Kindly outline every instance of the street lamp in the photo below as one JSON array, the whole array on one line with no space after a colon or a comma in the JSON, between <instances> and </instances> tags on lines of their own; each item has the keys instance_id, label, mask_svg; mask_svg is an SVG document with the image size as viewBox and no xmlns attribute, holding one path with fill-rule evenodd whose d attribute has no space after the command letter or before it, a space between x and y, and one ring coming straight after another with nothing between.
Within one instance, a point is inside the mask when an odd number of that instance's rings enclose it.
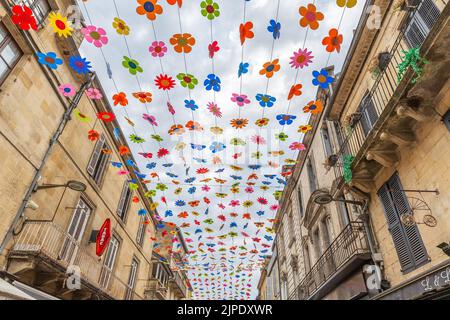
<instances>
[{"instance_id":1,"label":"street lamp","mask_svg":"<svg viewBox=\"0 0 450 320\"><path fill-rule=\"evenodd\" d=\"M39 186L36 187L34 191L36 191L35 192L39 190L46 189L61 187L66 187L72 190L80 192L84 192L87 188L87 186L83 183L79 181L74 180L70 180L65 184L46 184Z\"/></svg>"},{"instance_id":2,"label":"street lamp","mask_svg":"<svg viewBox=\"0 0 450 320\"><path fill-rule=\"evenodd\" d=\"M336 199L327 191L320 190L313 196L313 200L315 204L322 205L326 205L334 201L339 202L347 203L357 205L364 207L365 203L361 201L348 200L344 199Z\"/></svg>"}]
</instances>

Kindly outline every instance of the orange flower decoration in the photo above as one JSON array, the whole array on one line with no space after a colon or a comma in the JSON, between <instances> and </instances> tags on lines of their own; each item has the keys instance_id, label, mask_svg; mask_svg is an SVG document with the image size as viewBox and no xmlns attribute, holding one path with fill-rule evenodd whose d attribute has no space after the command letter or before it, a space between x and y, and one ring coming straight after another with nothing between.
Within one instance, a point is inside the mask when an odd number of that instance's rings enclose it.
<instances>
[{"instance_id":1,"label":"orange flower decoration","mask_svg":"<svg viewBox=\"0 0 450 320\"><path fill-rule=\"evenodd\" d=\"M163 8L159 5L157 3L158 0L137 0L137 2L141 5L137 7L136 12L140 15L146 15L148 19L152 21L156 19L156 15L158 15L162 14L163 10Z\"/></svg>"},{"instance_id":2,"label":"orange flower decoration","mask_svg":"<svg viewBox=\"0 0 450 320\"><path fill-rule=\"evenodd\" d=\"M263 65L263 69L260 70L259 74L262 75L266 75L267 78L271 78L274 74L276 72L280 70L279 59L276 59L271 62L267 62Z\"/></svg>"},{"instance_id":3,"label":"orange flower decoration","mask_svg":"<svg viewBox=\"0 0 450 320\"><path fill-rule=\"evenodd\" d=\"M323 105L321 101L319 100L315 100L317 101L310 101L307 106L306 105L303 109L304 113L310 113L314 115L321 113L323 110Z\"/></svg>"},{"instance_id":4,"label":"orange flower decoration","mask_svg":"<svg viewBox=\"0 0 450 320\"><path fill-rule=\"evenodd\" d=\"M239 129L243 128L248 124L248 120L246 119L234 119L230 121L231 126L237 129Z\"/></svg>"},{"instance_id":5,"label":"orange flower decoration","mask_svg":"<svg viewBox=\"0 0 450 320\"><path fill-rule=\"evenodd\" d=\"M116 106L120 104L122 106L126 106L128 105L128 101L125 93L124 92L120 92L120 93L113 95L113 97L114 105Z\"/></svg>"},{"instance_id":6,"label":"orange flower decoration","mask_svg":"<svg viewBox=\"0 0 450 320\"><path fill-rule=\"evenodd\" d=\"M250 21L249 21L244 24L241 23L240 26L239 30L240 32L240 37L241 45L243 45L246 39L250 39L254 38L254 32L252 31L253 27L253 23Z\"/></svg>"},{"instance_id":7,"label":"orange flower decoration","mask_svg":"<svg viewBox=\"0 0 450 320\"><path fill-rule=\"evenodd\" d=\"M152 94L149 92L135 92L137 93L133 93L133 96L138 99L142 103L150 103L152 100Z\"/></svg>"},{"instance_id":8,"label":"orange flower decoration","mask_svg":"<svg viewBox=\"0 0 450 320\"><path fill-rule=\"evenodd\" d=\"M194 131L202 131L203 129L199 123L191 120L186 123L185 127L189 129L187 130Z\"/></svg>"},{"instance_id":9,"label":"orange flower decoration","mask_svg":"<svg viewBox=\"0 0 450 320\"><path fill-rule=\"evenodd\" d=\"M180 124L176 125L172 125L168 132L170 136L171 135L175 135L173 134L180 136L178 135L182 135L185 131L182 125Z\"/></svg>"},{"instance_id":10,"label":"orange flower decoration","mask_svg":"<svg viewBox=\"0 0 450 320\"><path fill-rule=\"evenodd\" d=\"M295 96L299 96L303 93L301 91L302 85L300 84L296 84L292 86L288 95L288 100L290 100Z\"/></svg>"},{"instance_id":11,"label":"orange flower decoration","mask_svg":"<svg viewBox=\"0 0 450 320\"><path fill-rule=\"evenodd\" d=\"M299 125L298 132L300 133L304 133L304 134L312 130L312 126L310 125L301 125L300 127Z\"/></svg>"},{"instance_id":12,"label":"orange flower decoration","mask_svg":"<svg viewBox=\"0 0 450 320\"><path fill-rule=\"evenodd\" d=\"M120 156L121 155L125 155L130 153L130 151L128 147L124 146L120 146L119 149Z\"/></svg>"},{"instance_id":13,"label":"orange flower decoration","mask_svg":"<svg viewBox=\"0 0 450 320\"><path fill-rule=\"evenodd\" d=\"M182 52L186 53L190 53L192 50L192 46L195 45L196 41L194 37L192 37L192 35L188 33L185 33L181 34L174 34L172 38L170 39L170 43L174 46L174 50L178 53L182 53Z\"/></svg>"},{"instance_id":14,"label":"orange flower decoration","mask_svg":"<svg viewBox=\"0 0 450 320\"><path fill-rule=\"evenodd\" d=\"M170 5L178 4L178 7L181 8L182 6L182 0L167 0L167 3Z\"/></svg>"},{"instance_id":15,"label":"orange flower decoration","mask_svg":"<svg viewBox=\"0 0 450 320\"><path fill-rule=\"evenodd\" d=\"M306 8L303 6L299 8L299 12L302 17L300 20L300 26L305 27L309 26L312 30L314 30L318 29L319 25L319 21L323 20L325 18L324 17L323 13L317 11L316 6L313 4L308 4Z\"/></svg>"},{"instance_id":16,"label":"orange flower decoration","mask_svg":"<svg viewBox=\"0 0 450 320\"><path fill-rule=\"evenodd\" d=\"M97 131L93 130L90 130L88 133L88 139L91 141L95 141L99 139L100 135Z\"/></svg>"},{"instance_id":17,"label":"orange flower decoration","mask_svg":"<svg viewBox=\"0 0 450 320\"><path fill-rule=\"evenodd\" d=\"M331 52L335 51L340 52L342 41L343 43L343 35L338 33L338 29L333 28L329 30L329 36L325 37L322 41L322 45L326 46L326 51L331 53Z\"/></svg>"}]
</instances>

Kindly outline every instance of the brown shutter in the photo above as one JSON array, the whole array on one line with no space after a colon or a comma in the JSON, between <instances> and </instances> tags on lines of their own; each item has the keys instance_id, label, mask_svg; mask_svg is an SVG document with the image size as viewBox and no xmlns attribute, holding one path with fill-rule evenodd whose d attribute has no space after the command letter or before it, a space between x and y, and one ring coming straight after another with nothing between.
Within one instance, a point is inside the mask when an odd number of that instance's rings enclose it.
<instances>
[{"instance_id":1,"label":"brown shutter","mask_svg":"<svg viewBox=\"0 0 450 320\"><path fill-rule=\"evenodd\" d=\"M105 142L105 136L102 134L97 142L95 146L90 160L88 164L87 171L88 172L90 176L94 177L95 173L95 169L100 158L102 150L102 148Z\"/></svg>"}]
</instances>

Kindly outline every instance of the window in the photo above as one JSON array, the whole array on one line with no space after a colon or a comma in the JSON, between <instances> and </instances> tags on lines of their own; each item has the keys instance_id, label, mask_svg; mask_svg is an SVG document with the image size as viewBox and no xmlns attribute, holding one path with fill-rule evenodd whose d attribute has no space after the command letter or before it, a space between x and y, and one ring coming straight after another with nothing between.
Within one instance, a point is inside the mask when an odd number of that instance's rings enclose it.
<instances>
[{"instance_id":1,"label":"window","mask_svg":"<svg viewBox=\"0 0 450 320\"><path fill-rule=\"evenodd\" d=\"M307 244L305 244L304 249L304 256L305 270L307 274L311 269L311 260L310 256L309 247Z\"/></svg>"},{"instance_id":2,"label":"window","mask_svg":"<svg viewBox=\"0 0 450 320\"><path fill-rule=\"evenodd\" d=\"M110 160L110 155L104 152L104 150L110 150L108 143L106 141L105 135L102 134L100 138L96 144L87 168L87 171L97 184L100 185L103 178L105 172L108 166L109 158Z\"/></svg>"},{"instance_id":3,"label":"window","mask_svg":"<svg viewBox=\"0 0 450 320\"><path fill-rule=\"evenodd\" d=\"M300 217L303 217L304 213L303 200L302 192L302 188L299 184L298 191L298 201Z\"/></svg>"},{"instance_id":4,"label":"window","mask_svg":"<svg viewBox=\"0 0 450 320\"><path fill-rule=\"evenodd\" d=\"M312 156L310 156L307 163L307 170L309 182L310 190L311 193L318 189L316 172L313 164L313 160Z\"/></svg>"},{"instance_id":5,"label":"window","mask_svg":"<svg viewBox=\"0 0 450 320\"><path fill-rule=\"evenodd\" d=\"M115 236L113 235L111 238L106 254L104 259L99 282L101 287L103 288L107 288L112 274L115 262L118 252L120 243L119 239Z\"/></svg>"},{"instance_id":6,"label":"window","mask_svg":"<svg viewBox=\"0 0 450 320\"><path fill-rule=\"evenodd\" d=\"M419 267L428 261L428 255L420 234L417 225L407 226L401 222L401 216L405 214L411 214L410 206L397 173L396 173L382 186L378 193L379 198L383 205L388 225L399 260L402 272L407 273Z\"/></svg>"},{"instance_id":7,"label":"window","mask_svg":"<svg viewBox=\"0 0 450 320\"><path fill-rule=\"evenodd\" d=\"M350 215L348 209L347 204L343 202L337 201L336 204L338 205L339 209L341 223L343 228L349 224L350 222ZM338 200L345 200L345 198L342 194L337 197Z\"/></svg>"},{"instance_id":8,"label":"window","mask_svg":"<svg viewBox=\"0 0 450 320\"><path fill-rule=\"evenodd\" d=\"M368 134L372 129L378 119L378 114L376 110L375 106L371 97L369 94L366 94L364 98L362 100L358 109L358 112L362 113L361 114L361 122L362 126L365 136L369 135Z\"/></svg>"},{"instance_id":9,"label":"window","mask_svg":"<svg viewBox=\"0 0 450 320\"><path fill-rule=\"evenodd\" d=\"M333 154L333 150L332 148L331 141L329 133L328 128L325 123L325 125L321 130L322 139L324 147L325 156L326 158Z\"/></svg>"},{"instance_id":10,"label":"window","mask_svg":"<svg viewBox=\"0 0 450 320\"><path fill-rule=\"evenodd\" d=\"M146 227L146 223L145 225L146 220L145 216L140 216L140 220L139 224L138 229L136 240L137 244L142 247L144 240L145 233Z\"/></svg>"},{"instance_id":11,"label":"window","mask_svg":"<svg viewBox=\"0 0 450 320\"><path fill-rule=\"evenodd\" d=\"M16 0L14 1L18 4L22 3L24 5L28 6L33 12L34 16L36 19L38 25L40 25L44 23L51 9L47 0Z\"/></svg>"},{"instance_id":12,"label":"window","mask_svg":"<svg viewBox=\"0 0 450 320\"><path fill-rule=\"evenodd\" d=\"M292 212L289 212L288 217L288 222L289 240L289 245L290 247L295 240L295 236L294 221Z\"/></svg>"},{"instance_id":13,"label":"window","mask_svg":"<svg viewBox=\"0 0 450 320\"><path fill-rule=\"evenodd\" d=\"M127 181L125 181L122 190L117 211L117 213L121 220L125 222L125 221L130 204L132 195L132 191L130 190L129 185Z\"/></svg>"},{"instance_id":14,"label":"window","mask_svg":"<svg viewBox=\"0 0 450 320\"><path fill-rule=\"evenodd\" d=\"M127 284L127 289L126 291L125 300L132 300L133 298L133 294L135 287L137 277L138 273L138 268L139 264L136 258L133 258L131 263L130 270L129 278Z\"/></svg>"},{"instance_id":15,"label":"window","mask_svg":"<svg viewBox=\"0 0 450 320\"><path fill-rule=\"evenodd\" d=\"M423 0L419 6L416 12L412 18L406 29L405 34L408 45L412 48L416 48L421 46L425 40L428 34L439 17L440 13L439 9L435 5L433 0Z\"/></svg>"},{"instance_id":16,"label":"window","mask_svg":"<svg viewBox=\"0 0 450 320\"><path fill-rule=\"evenodd\" d=\"M156 263L153 264L152 275L154 279L158 279L164 286L167 284L169 277L166 271L161 263L154 262Z\"/></svg>"},{"instance_id":17,"label":"window","mask_svg":"<svg viewBox=\"0 0 450 320\"><path fill-rule=\"evenodd\" d=\"M16 64L22 55L22 52L18 46L9 33L4 25L0 23L0 84L3 82Z\"/></svg>"}]
</instances>

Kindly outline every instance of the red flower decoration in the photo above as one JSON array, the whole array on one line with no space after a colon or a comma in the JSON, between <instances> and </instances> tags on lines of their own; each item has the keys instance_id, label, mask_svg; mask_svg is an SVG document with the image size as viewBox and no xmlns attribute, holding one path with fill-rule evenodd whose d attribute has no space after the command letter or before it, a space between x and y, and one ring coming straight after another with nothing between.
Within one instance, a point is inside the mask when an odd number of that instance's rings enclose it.
<instances>
[{"instance_id":1,"label":"red flower decoration","mask_svg":"<svg viewBox=\"0 0 450 320\"><path fill-rule=\"evenodd\" d=\"M161 91L162 90L169 90L175 87L175 82L171 77L166 74L161 74L155 78L155 83Z\"/></svg>"},{"instance_id":2,"label":"red flower decoration","mask_svg":"<svg viewBox=\"0 0 450 320\"><path fill-rule=\"evenodd\" d=\"M240 28L239 29L240 33L240 37L241 45L243 45L246 39L250 39L254 38L254 32L252 31L253 27L253 23L250 21L249 21L244 24L240 24Z\"/></svg>"},{"instance_id":3,"label":"red flower decoration","mask_svg":"<svg viewBox=\"0 0 450 320\"><path fill-rule=\"evenodd\" d=\"M135 196L132 198L132 202L134 203L138 203L139 201L139 197Z\"/></svg>"},{"instance_id":4,"label":"red flower decoration","mask_svg":"<svg viewBox=\"0 0 450 320\"><path fill-rule=\"evenodd\" d=\"M97 114L98 119L99 119L106 122L112 122L115 118L115 117L114 113L110 112L101 112Z\"/></svg>"},{"instance_id":5,"label":"red flower decoration","mask_svg":"<svg viewBox=\"0 0 450 320\"><path fill-rule=\"evenodd\" d=\"M93 130L90 130L88 133L88 139L92 141L95 141L99 139L100 135L97 131Z\"/></svg>"},{"instance_id":6,"label":"red flower decoration","mask_svg":"<svg viewBox=\"0 0 450 320\"><path fill-rule=\"evenodd\" d=\"M218 43L217 41L213 41L212 43L208 45L209 56L211 59L215 56L213 55L220 50L220 46L219 48Z\"/></svg>"},{"instance_id":7,"label":"red flower decoration","mask_svg":"<svg viewBox=\"0 0 450 320\"><path fill-rule=\"evenodd\" d=\"M267 199L263 198L264 197L259 197L257 200L260 204L265 205L268 203Z\"/></svg>"},{"instance_id":8,"label":"red flower decoration","mask_svg":"<svg viewBox=\"0 0 450 320\"><path fill-rule=\"evenodd\" d=\"M13 14L11 18L12 18L13 23L23 30L29 30L30 28L34 30L37 30L37 25L36 20L33 15L33 12L29 7L25 6L15 5L12 9Z\"/></svg>"},{"instance_id":9,"label":"red flower decoration","mask_svg":"<svg viewBox=\"0 0 450 320\"><path fill-rule=\"evenodd\" d=\"M199 174L205 174L209 172L209 169L207 168L200 168L196 170L196 173Z\"/></svg>"},{"instance_id":10,"label":"red flower decoration","mask_svg":"<svg viewBox=\"0 0 450 320\"><path fill-rule=\"evenodd\" d=\"M157 153L158 158L161 158L169 154L169 151L168 150L164 148L160 148Z\"/></svg>"}]
</instances>

